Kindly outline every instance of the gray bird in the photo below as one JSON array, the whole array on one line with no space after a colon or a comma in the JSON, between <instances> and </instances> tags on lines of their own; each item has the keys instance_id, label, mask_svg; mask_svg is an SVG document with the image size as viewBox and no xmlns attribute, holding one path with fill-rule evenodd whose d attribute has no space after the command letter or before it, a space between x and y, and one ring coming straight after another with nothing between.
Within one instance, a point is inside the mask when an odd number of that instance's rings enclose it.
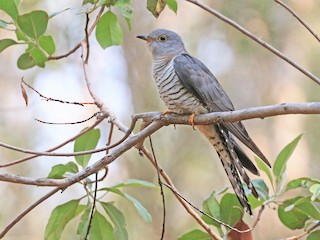
<instances>
[{"instance_id":1,"label":"gray bird","mask_svg":"<svg viewBox=\"0 0 320 240\"><path fill-rule=\"evenodd\" d=\"M188 53L180 36L171 31L163 29L156 29L148 35L140 35L136 37L145 40L152 54L153 60L153 77L156 83L160 96L170 111L179 114L187 114L192 116L205 113L212 112L233 111L234 107L230 99L214 76L202 62ZM254 174L259 175L258 170L234 139L236 137L257 155L270 167L270 164L264 155L257 146L251 139L242 123L240 122L227 123L228 122L209 125L198 125L196 126L200 131L210 142L216 150L233 188L241 204L248 213L252 216L252 211L243 187L241 177L256 198L258 198L258 194L244 168L246 168Z\"/></svg>"}]
</instances>

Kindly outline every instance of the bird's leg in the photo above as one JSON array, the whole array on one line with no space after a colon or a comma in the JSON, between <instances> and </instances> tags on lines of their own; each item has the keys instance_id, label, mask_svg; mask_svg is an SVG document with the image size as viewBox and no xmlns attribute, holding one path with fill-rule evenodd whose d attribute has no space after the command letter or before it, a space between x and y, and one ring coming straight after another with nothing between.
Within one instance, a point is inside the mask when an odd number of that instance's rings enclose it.
<instances>
[{"instance_id":1,"label":"bird's leg","mask_svg":"<svg viewBox=\"0 0 320 240\"><path fill-rule=\"evenodd\" d=\"M172 111L168 110L163 112L162 112L160 116L160 118L168 114L174 113ZM176 124L174 124L174 129L176 129Z\"/></svg>"},{"instance_id":2,"label":"bird's leg","mask_svg":"<svg viewBox=\"0 0 320 240\"><path fill-rule=\"evenodd\" d=\"M191 126L192 124L192 126L195 131L195 126L194 121L195 113L192 113L189 117L189 122Z\"/></svg>"},{"instance_id":3,"label":"bird's leg","mask_svg":"<svg viewBox=\"0 0 320 240\"><path fill-rule=\"evenodd\" d=\"M161 113L161 117L166 115L169 114L174 113L172 111L168 110L166 111L165 111Z\"/></svg>"}]
</instances>

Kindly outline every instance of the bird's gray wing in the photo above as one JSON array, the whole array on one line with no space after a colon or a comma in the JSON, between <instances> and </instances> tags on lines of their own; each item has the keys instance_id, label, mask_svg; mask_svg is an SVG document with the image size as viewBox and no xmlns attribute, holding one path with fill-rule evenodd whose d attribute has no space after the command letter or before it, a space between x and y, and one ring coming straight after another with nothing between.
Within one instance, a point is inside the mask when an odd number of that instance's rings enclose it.
<instances>
[{"instance_id":1,"label":"bird's gray wing","mask_svg":"<svg viewBox=\"0 0 320 240\"><path fill-rule=\"evenodd\" d=\"M210 112L233 111L234 109L233 105L230 99L217 80L207 67L199 60L193 57L188 54L184 53L175 57L173 61L175 71L185 88L195 95ZM224 123L224 126L236 137L248 147L264 161L270 166L269 162L264 155L256 145L251 139L248 134L245 128L241 122L234 122L230 123Z\"/></svg>"}]
</instances>

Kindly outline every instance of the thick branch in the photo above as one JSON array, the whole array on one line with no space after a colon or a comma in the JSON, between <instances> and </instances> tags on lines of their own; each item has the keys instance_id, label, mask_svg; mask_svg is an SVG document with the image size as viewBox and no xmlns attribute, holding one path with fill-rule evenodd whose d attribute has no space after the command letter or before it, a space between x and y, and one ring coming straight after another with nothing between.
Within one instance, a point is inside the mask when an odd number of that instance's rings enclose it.
<instances>
[{"instance_id":1,"label":"thick branch","mask_svg":"<svg viewBox=\"0 0 320 240\"><path fill-rule=\"evenodd\" d=\"M246 109L241 110L237 110L229 112L214 112L206 114L199 115L194 117L194 125L206 125L219 122L233 122L250 119L259 118L263 119L263 118L281 115L294 114L320 114L320 102L311 102L309 103L285 103L274 105L258 107L254 107ZM140 118L146 121L153 121L157 119L161 119L166 125L171 124L182 124L186 125L190 124L189 121L189 116L183 116L175 114L169 114L163 115L158 112L151 112L147 113L136 114L133 118Z\"/></svg>"},{"instance_id":2,"label":"thick branch","mask_svg":"<svg viewBox=\"0 0 320 240\"><path fill-rule=\"evenodd\" d=\"M257 118L263 118L281 115L292 114L320 114L320 102L312 102L308 103L286 103L268 106L256 107L228 112L216 112L195 116L194 121L195 125L206 125L219 122L232 122ZM95 153L107 150L112 148L116 145L121 144L125 138L129 136L129 132L134 128L134 124L130 127L130 131L122 122L118 121L116 117L111 118L111 122L126 134L118 143L105 147L88 151L69 153L42 152L19 148L0 142L0 146L16 151L26 153L36 154L39 156L76 156ZM159 112L149 112L133 115L133 123L135 123L137 119L142 119L147 122L158 121L163 125L176 124L180 124L189 125L189 116L185 116L174 114L169 114L163 115ZM107 112L103 115L106 116L111 112Z\"/></svg>"},{"instance_id":3,"label":"thick branch","mask_svg":"<svg viewBox=\"0 0 320 240\"><path fill-rule=\"evenodd\" d=\"M147 127L135 135L131 135L128 139L121 144L113 148L111 153L106 156L100 160L91 165L87 167L83 170L75 174L70 177L63 179L49 179L43 178L35 179L23 177L11 174L4 173L0 174L0 181L39 186L56 186L61 188L65 188L75 183L80 181L89 176L95 173L118 158L122 154L130 149L142 140L149 136L153 133L165 125L162 121L155 121Z\"/></svg>"},{"instance_id":4,"label":"thick branch","mask_svg":"<svg viewBox=\"0 0 320 240\"><path fill-rule=\"evenodd\" d=\"M209 7L203 3L199 1L195 0L185 0L187 1L198 6L208 12L214 15L220 19L238 30L250 38L276 55L294 67L314 81L318 84L320 84L320 79L316 76L299 65L286 56L278 50L276 49L266 42L235 22L217 11Z\"/></svg>"}]
</instances>

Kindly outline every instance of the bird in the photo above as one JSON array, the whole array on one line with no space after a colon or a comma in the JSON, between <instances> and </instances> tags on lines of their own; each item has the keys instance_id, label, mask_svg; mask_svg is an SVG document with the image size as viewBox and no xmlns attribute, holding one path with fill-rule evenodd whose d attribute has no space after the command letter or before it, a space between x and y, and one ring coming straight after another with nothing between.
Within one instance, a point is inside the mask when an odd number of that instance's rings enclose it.
<instances>
[{"instance_id":1,"label":"bird","mask_svg":"<svg viewBox=\"0 0 320 240\"><path fill-rule=\"evenodd\" d=\"M152 68L152 74L159 92L160 97L163 101L170 112L178 114L189 115L190 122L193 126L193 117L196 115L213 112L217 112L234 111L235 109L229 97L215 77L207 67L199 60L188 53L180 36L175 32L165 29L157 29L146 35L138 35L137 38L146 41L148 48L151 52L153 61ZM252 214L252 210L243 186L243 181L247 186L255 198L260 197L246 172L245 168L254 174L259 176L259 171L247 155L238 144L235 139L236 138L251 150L270 167L270 163L262 152L250 137L241 121L237 122L221 122L208 125L196 125L196 127L210 142L215 149L221 161L223 167L238 199L240 203L247 213Z\"/></svg>"}]
</instances>

